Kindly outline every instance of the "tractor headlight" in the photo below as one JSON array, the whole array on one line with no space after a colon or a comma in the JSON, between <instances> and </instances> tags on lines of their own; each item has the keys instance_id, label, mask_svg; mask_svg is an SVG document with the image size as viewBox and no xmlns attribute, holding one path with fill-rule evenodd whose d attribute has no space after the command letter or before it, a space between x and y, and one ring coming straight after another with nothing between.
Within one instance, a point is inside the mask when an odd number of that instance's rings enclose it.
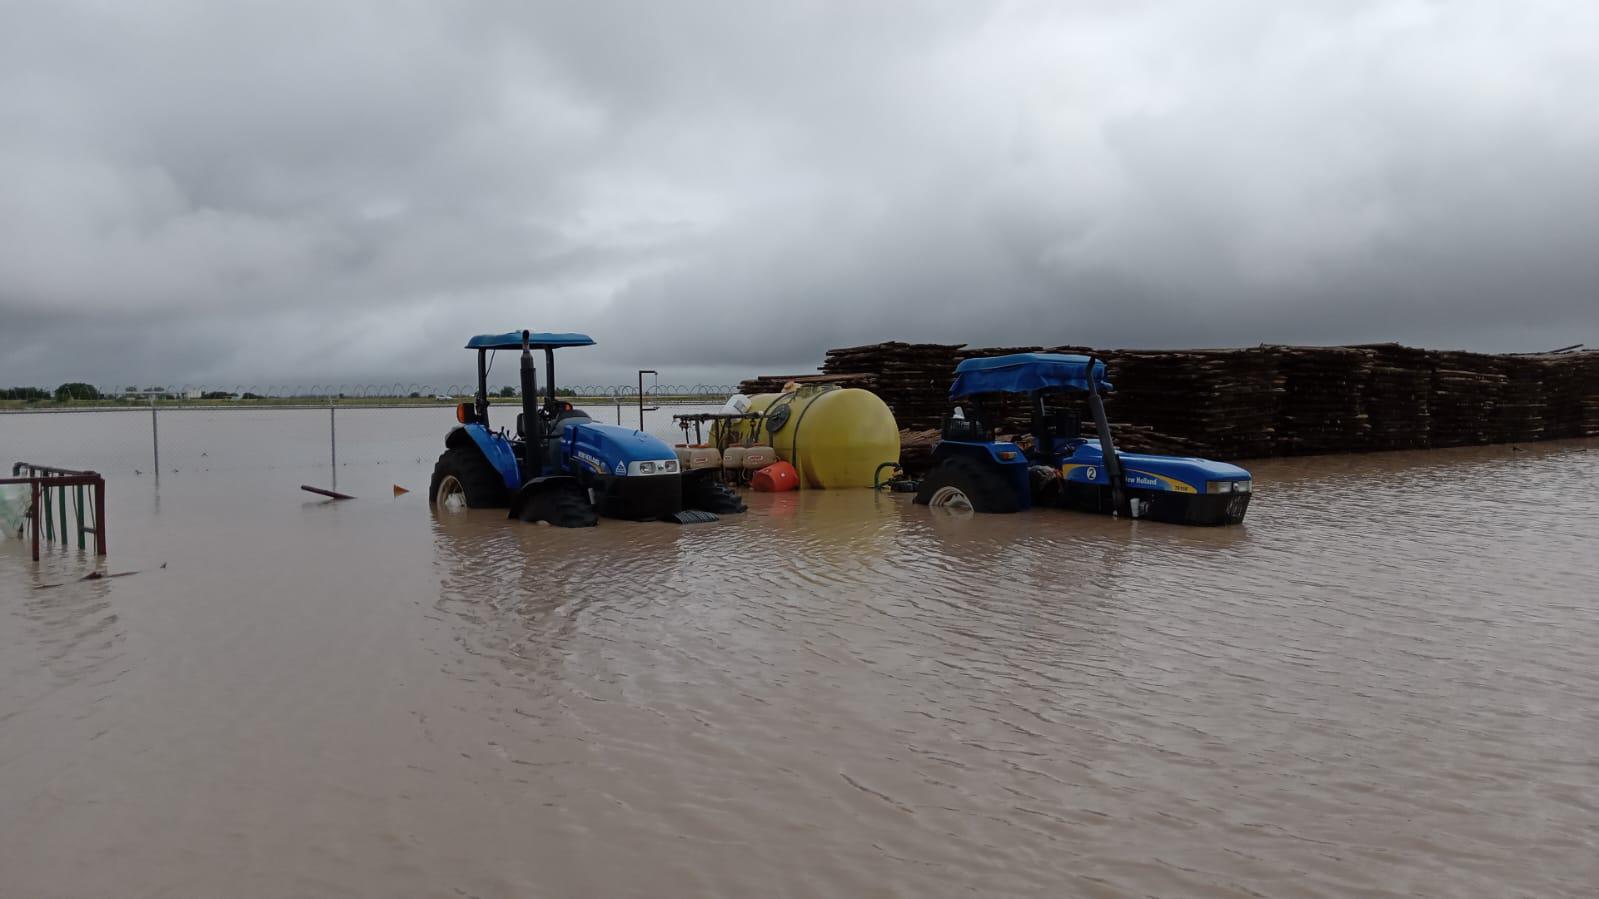
<instances>
[{"instance_id":1,"label":"tractor headlight","mask_svg":"<svg viewBox=\"0 0 1599 899\"><path fill-rule=\"evenodd\" d=\"M628 476L655 476L678 473L678 463L676 459L668 460L635 461L628 464L626 471Z\"/></svg>"},{"instance_id":2,"label":"tractor headlight","mask_svg":"<svg viewBox=\"0 0 1599 899\"><path fill-rule=\"evenodd\" d=\"M1250 493L1252 488L1252 482L1248 479L1228 481L1207 481L1207 493L1215 494L1234 493Z\"/></svg>"}]
</instances>

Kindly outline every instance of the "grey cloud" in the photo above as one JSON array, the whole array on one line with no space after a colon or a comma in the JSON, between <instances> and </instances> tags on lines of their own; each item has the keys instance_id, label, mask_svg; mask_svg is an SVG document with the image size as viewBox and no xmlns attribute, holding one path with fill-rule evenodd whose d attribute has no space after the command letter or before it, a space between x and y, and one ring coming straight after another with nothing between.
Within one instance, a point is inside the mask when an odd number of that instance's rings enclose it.
<instances>
[{"instance_id":1,"label":"grey cloud","mask_svg":"<svg viewBox=\"0 0 1599 899\"><path fill-rule=\"evenodd\" d=\"M470 333L524 326L591 331L602 346L565 357L573 383L624 382L637 365L663 369L667 381L718 381L815 365L824 347L889 338L1164 346L1393 339L1488 349L1535 349L1599 337L1599 262L1590 248L1599 218L1598 8L1570 3L1229 1L1209 4L846 4L289 3L1 4L0 115L0 383L177 382L447 381L470 371L460 345Z\"/></svg>"}]
</instances>

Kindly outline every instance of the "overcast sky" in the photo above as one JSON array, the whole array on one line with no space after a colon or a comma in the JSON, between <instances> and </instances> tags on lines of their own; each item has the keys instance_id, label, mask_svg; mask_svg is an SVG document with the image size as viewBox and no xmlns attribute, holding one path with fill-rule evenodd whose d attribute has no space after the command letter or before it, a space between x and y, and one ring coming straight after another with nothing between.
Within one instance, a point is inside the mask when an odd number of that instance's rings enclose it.
<instances>
[{"instance_id":1,"label":"overcast sky","mask_svg":"<svg viewBox=\"0 0 1599 899\"><path fill-rule=\"evenodd\" d=\"M601 345L562 356L567 383L625 383L636 366L662 369L662 383L716 382L814 368L826 347L893 339L1150 347L1397 339L1430 346L1526 351L1599 339L1599 3L1576 0L1208 0L1204 2L586 2L0 0L0 384L237 384L469 380L468 335L524 327L588 331Z\"/></svg>"}]
</instances>

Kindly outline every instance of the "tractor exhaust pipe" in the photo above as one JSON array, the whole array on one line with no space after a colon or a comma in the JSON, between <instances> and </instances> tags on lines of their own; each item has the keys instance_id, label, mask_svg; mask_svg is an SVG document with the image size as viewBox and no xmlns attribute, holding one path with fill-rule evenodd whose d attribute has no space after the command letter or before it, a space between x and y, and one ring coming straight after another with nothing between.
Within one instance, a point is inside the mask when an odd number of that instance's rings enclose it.
<instances>
[{"instance_id":1,"label":"tractor exhaust pipe","mask_svg":"<svg viewBox=\"0 0 1599 899\"><path fill-rule=\"evenodd\" d=\"M534 457L531 448L535 446L535 441L543 435L535 435L534 430L537 425L537 398L538 398L536 369L530 347L530 332L526 329L522 333L522 348L520 362L520 379L522 414L524 444L531 449L526 456L531 461ZM531 464L523 467L528 477L536 476L537 468Z\"/></svg>"},{"instance_id":2,"label":"tractor exhaust pipe","mask_svg":"<svg viewBox=\"0 0 1599 899\"><path fill-rule=\"evenodd\" d=\"M1115 513L1125 517L1131 517L1131 508L1126 494L1124 474L1119 457L1114 446L1112 435L1099 391L1099 386L1094 377L1094 369L1097 357L1090 355L1087 364L1086 380L1089 387L1088 403L1095 422L1107 476L1110 482Z\"/></svg>"}]
</instances>

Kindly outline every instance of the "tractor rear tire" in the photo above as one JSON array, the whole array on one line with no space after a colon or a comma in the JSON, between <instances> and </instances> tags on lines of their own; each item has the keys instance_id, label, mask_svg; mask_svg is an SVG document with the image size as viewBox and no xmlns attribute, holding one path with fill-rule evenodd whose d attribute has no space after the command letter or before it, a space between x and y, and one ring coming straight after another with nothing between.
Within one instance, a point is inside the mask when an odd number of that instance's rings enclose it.
<instances>
[{"instance_id":1,"label":"tractor rear tire","mask_svg":"<svg viewBox=\"0 0 1599 899\"><path fill-rule=\"evenodd\" d=\"M598 517L595 508L589 500L586 489L569 484L548 486L527 499L521 511L520 520L528 523L545 522L555 527L576 528L596 526Z\"/></svg>"},{"instance_id":2,"label":"tractor rear tire","mask_svg":"<svg viewBox=\"0 0 1599 899\"><path fill-rule=\"evenodd\" d=\"M1000 474L966 457L956 456L946 458L923 479L915 499L917 504L957 508L967 508L980 513L1014 513L1019 511L1020 503L1013 489Z\"/></svg>"},{"instance_id":3,"label":"tractor rear tire","mask_svg":"<svg viewBox=\"0 0 1599 899\"><path fill-rule=\"evenodd\" d=\"M716 514L737 514L747 511L747 507L737 493L710 474L690 478L684 483L684 509L698 510Z\"/></svg>"},{"instance_id":4,"label":"tractor rear tire","mask_svg":"<svg viewBox=\"0 0 1599 899\"><path fill-rule=\"evenodd\" d=\"M448 448L438 459L430 481L429 502L435 506L440 504L442 487L449 485L450 489L443 493L460 493L468 508L505 508L509 502L509 494L500 475L475 445Z\"/></svg>"}]
</instances>

